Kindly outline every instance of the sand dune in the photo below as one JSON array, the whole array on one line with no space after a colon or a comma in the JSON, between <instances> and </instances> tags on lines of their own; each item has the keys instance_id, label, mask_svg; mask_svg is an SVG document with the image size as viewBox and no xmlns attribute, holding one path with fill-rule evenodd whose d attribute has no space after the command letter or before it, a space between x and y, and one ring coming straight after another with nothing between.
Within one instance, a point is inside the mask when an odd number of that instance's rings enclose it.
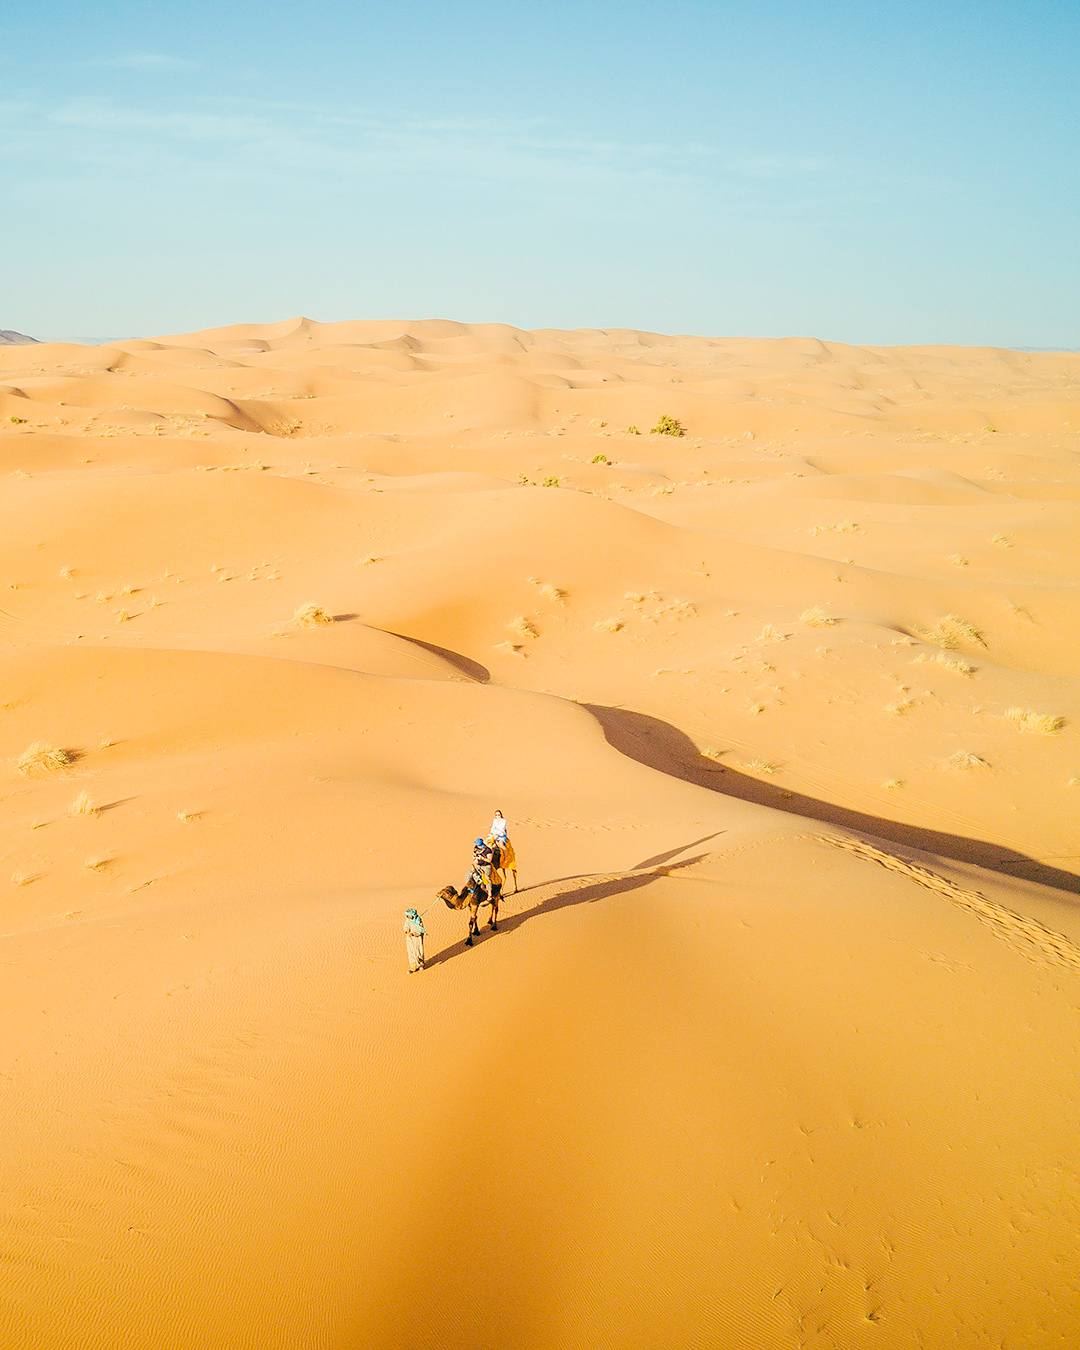
<instances>
[{"instance_id":1,"label":"sand dune","mask_svg":"<svg viewBox=\"0 0 1080 1350\"><path fill-rule=\"evenodd\" d=\"M304 318L125 343L6 346L0 359L0 862L6 1164L0 1199L0 1343L15 1350L408 1346L1052 1347L1077 1341L1080 895L1079 475L1080 356L675 337L622 330L555 332L434 320L320 324ZM465 950L463 917L431 904L497 806L509 815L527 889L506 904L500 932ZM407 976L399 920L408 904L427 910L429 969ZM685 435L649 433L666 414Z\"/></svg>"}]
</instances>

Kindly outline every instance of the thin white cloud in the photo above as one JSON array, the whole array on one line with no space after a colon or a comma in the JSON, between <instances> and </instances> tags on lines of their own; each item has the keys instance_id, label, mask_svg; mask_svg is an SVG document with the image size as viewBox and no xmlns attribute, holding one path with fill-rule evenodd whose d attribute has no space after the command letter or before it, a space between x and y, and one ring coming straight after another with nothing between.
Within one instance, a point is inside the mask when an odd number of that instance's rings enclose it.
<instances>
[{"instance_id":1,"label":"thin white cloud","mask_svg":"<svg viewBox=\"0 0 1080 1350\"><path fill-rule=\"evenodd\" d=\"M101 98L68 99L44 115L54 137L63 137L69 156L82 163L105 166L118 157L134 164L144 159L148 167L172 165L187 173L217 173L228 163L243 177L288 174L337 180L412 177L433 180L511 185L524 192L593 190L594 194L669 186L694 195L721 190L728 201L769 181L843 184L844 172L828 160L786 153L752 153L704 141L638 141L567 131L546 120L526 117L511 122L395 117L356 108L230 97L195 99L189 105Z\"/></svg>"},{"instance_id":2,"label":"thin white cloud","mask_svg":"<svg viewBox=\"0 0 1080 1350\"><path fill-rule=\"evenodd\" d=\"M154 52L138 51L116 55L100 63L111 68L138 71L148 71L152 72L189 70L197 68L197 63L191 60L173 55Z\"/></svg>"}]
</instances>

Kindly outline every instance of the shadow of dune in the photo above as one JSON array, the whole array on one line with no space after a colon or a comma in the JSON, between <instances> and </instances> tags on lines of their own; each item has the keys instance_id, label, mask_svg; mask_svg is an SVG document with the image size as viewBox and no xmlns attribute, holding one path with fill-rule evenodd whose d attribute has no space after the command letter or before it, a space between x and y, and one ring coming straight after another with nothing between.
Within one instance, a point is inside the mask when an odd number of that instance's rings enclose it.
<instances>
[{"instance_id":1,"label":"shadow of dune","mask_svg":"<svg viewBox=\"0 0 1080 1350\"><path fill-rule=\"evenodd\" d=\"M408 635L393 632L389 630L379 630L419 648L431 654L442 658L471 680L481 683L490 683L490 671L480 663L456 651L442 647Z\"/></svg>"},{"instance_id":2,"label":"shadow of dune","mask_svg":"<svg viewBox=\"0 0 1080 1350\"><path fill-rule=\"evenodd\" d=\"M709 855L700 853L679 862L639 869L617 876L606 876L590 885L561 891L532 905L529 909L514 913L502 912L498 932L493 934L482 925L480 937L474 941L478 947L490 938L501 937L516 930L527 922L562 909L596 902L633 891L653 881L703 861ZM429 970L458 956L464 956L471 950L464 945L464 937L425 961L425 968ZM592 873L578 877L537 884L520 892L514 892L502 901L503 906L512 906L518 896L545 886L559 885L566 881L587 880ZM462 912L462 932L466 932L467 916ZM676 848L674 854L684 851ZM694 847L690 843L683 848Z\"/></svg>"},{"instance_id":3,"label":"shadow of dune","mask_svg":"<svg viewBox=\"0 0 1080 1350\"><path fill-rule=\"evenodd\" d=\"M702 756L692 741L679 730L657 718L619 708L583 704L598 720L610 745L626 756L652 768L717 793L770 807L796 816L862 832L886 840L1013 877L1024 879L1074 894L1080 894L1080 876L990 842L895 821L777 787L724 766Z\"/></svg>"}]
</instances>

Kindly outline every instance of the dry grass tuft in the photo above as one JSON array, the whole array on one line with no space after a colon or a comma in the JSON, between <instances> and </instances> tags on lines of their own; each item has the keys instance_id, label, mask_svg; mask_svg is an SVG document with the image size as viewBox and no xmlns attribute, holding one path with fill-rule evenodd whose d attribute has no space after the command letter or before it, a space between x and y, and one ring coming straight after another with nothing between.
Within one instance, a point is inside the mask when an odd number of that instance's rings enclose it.
<instances>
[{"instance_id":1,"label":"dry grass tuft","mask_svg":"<svg viewBox=\"0 0 1080 1350\"><path fill-rule=\"evenodd\" d=\"M380 556L374 555L368 555L360 560L360 565L365 566L377 564L383 560Z\"/></svg>"},{"instance_id":2,"label":"dry grass tuft","mask_svg":"<svg viewBox=\"0 0 1080 1350\"><path fill-rule=\"evenodd\" d=\"M539 631L531 621L525 616L518 616L510 622L507 626L514 634L522 638L533 639L539 637Z\"/></svg>"},{"instance_id":3,"label":"dry grass tuft","mask_svg":"<svg viewBox=\"0 0 1080 1350\"><path fill-rule=\"evenodd\" d=\"M784 633L771 624L766 624L762 629L757 640L760 642L779 642L786 641L791 635Z\"/></svg>"},{"instance_id":4,"label":"dry grass tuft","mask_svg":"<svg viewBox=\"0 0 1080 1350\"><path fill-rule=\"evenodd\" d=\"M901 698L895 702L887 705L885 710L889 713L896 716L903 716L915 706L915 700L910 698Z\"/></svg>"},{"instance_id":5,"label":"dry grass tuft","mask_svg":"<svg viewBox=\"0 0 1080 1350\"><path fill-rule=\"evenodd\" d=\"M16 760L19 773L26 777L42 777L61 771L75 763L80 757L79 751L49 746L43 742L35 742Z\"/></svg>"},{"instance_id":6,"label":"dry grass tuft","mask_svg":"<svg viewBox=\"0 0 1080 1350\"><path fill-rule=\"evenodd\" d=\"M823 627L832 626L839 622L837 618L831 615L823 607L812 607L803 611L800 615L800 622L812 627Z\"/></svg>"},{"instance_id":7,"label":"dry grass tuft","mask_svg":"<svg viewBox=\"0 0 1080 1350\"><path fill-rule=\"evenodd\" d=\"M90 870L100 871L110 864L114 860L109 857L95 857L86 860L84 866Z\"/></svg>"},{"instance_id":8,"label":"dry grass tuft","mask_svg":"<svg viewBox=\"0 0 1080 1350\"><path fill-rule=\"evenodd\" d=\"M594 628L599 631L604 631L614 633L620 631L624 625L621 619L614 617L611 617L598 621L594 624Z\"/></svg>"},{"instance_id":9,"label":"dry grass tuft","mask_svg":"<svg viewBox=\"0 0 1080 1350\"><path fill-rule=\"evenodd\" d=\"M827 533L834 533L843 534L859 532L861 528L856 521L846 520L832 524L822 524L809 527L810 536L816 536Z\"/></svg>"},{"instance_id":10,"label":"dry grass tuft","mask_svg":"<svg viewBox=\"0 0 1080 1350\"><path fill-rule=\"evenodd\" d=\"M945 651L939 651L932 654L922 653L915 657L913 664L933 664L951 672L962 676L969 677L975 673L976 667L961 658L949 656Z\"/></svg>"},{"instance_id":11,"label":"dry grass tuft","mask_svg":"<svg viewBox=\"0 0 1080 1350\"><path fill-rule=\"evenodd\" d=\"M915 628L916 633L922 640L947 650L955 649L965 644L982 646L984 649L987 645L982 634L975 627L956 615L948 614L939 619L931 628Z\"/></svg>"},{"instance_id":12,"label":"dry grass tuft","mask_svg":"<svg viewBox=\"0 0 1080 1350\"><path fill-rule=\"evenodd\" d=\"M904 780L897 778L892 778L882 782L882 787L888 790L898 790L904 786Z\"/></svg>"},{"instance_id":13,"label":"dry grass tuft","mask_svg":"<svg viewBox=\"0 0 1080 1350\"><path fill-rule=\"evenodd\" d=\"M98 816L100 808L93 801L85 790L77 795L70 808L70 814L82 816Z\"/></svg>"},{"instance_id":14,"label":"dry grass tuft","mask_svg":"<svg viewBox=\"0 0 1080 1350\"><path fill-rule=\"evenodd\" d=\"M29 874L16 871L11 875L11 884L18 887L26 886L35 880L35 875Z\"/></svg>"},{"instance_id":15,"label":"dry grass tuft","mask_svg":"<svg viewBox=\"0 0 1080 1350\"><path fill-rule=\"evenodd\" d=\"M1014 722L1019 730L1035 734L1049 735L1056 734L1066 725L1065 717L1041 713L1018 707L1010 707L1005 714L1006 718Z\"/></svg>"},{"instance_id":16,"label":"dry grass tuft","mask_svg":"<svg viewBox=\"0 0 1080 1350\"><path fill-rule=\"evenodd\" d=\"M776 774L779 770L779 766L768 761L755 759L748 762L745 767L748 771L768 775Z\"/></svg>"},{"instance_id":17,"label":"dry grass tuft","mask_svg":"<svg viewBox=\"0 0 1080 1350\"><path fill-rule=\"evenodd\" d=\"M560 588L550 583L544 583L538 588L542 597L555 603L561 603L565 601L567 593Z\"/></svg>"},{"instance_id":18,"label":"dry grass tuft","mask_svg":"<svg viewBox=\"0 0 1080 1350\"><path fill-rule=\"evenodd\" d=\"M960 567L966 567L970 565L970 560L965 556L958 554L949 555L948 561L953 565Z\"/></svg>"},{"instance_id":19,"label":"dry grass tuft","mask_svg":"<svg viewBox=\"0 0 1080 1350\"><path fill-rule=\"evenodd\" d=\"M1007 535L999 533L994 535L991 542L999 547L1008 548L1013 547L1013 540Z\"/></svg>"},{"instance_id":20,"label":"dry grass tuft","mask_svg":"<svg viewBox=\"0 0 1080 1350\"><path fill-rule=\"evenodd\" d=\"M950 767L966 770L975 769L986 769L990 768L989 762L973 752L957 751L949 757L947 762Z\"/></svg>"},{"instance_id":21,"label":"dry grass tuft","mask_svg":"<svg viewBox=\"0 0 1080 1350\"><path fill-rule=\"evenodd\" d=\"M295 626L307 629L330 625L335 622L334 618L324 607L310 603L298 608L294 613L292 621Z\"/></svg>"},{"instance_id":22,"label":"dry grass tuft","mask_svg":"<svg viewBox=\"0 0 1080 1350\"><path fill-rule=\"evenodd\" d=\"M189 823L200 818L202 813L198 811L182 810L177 811L177 819L183 823Z\"/></svg>"}]
</instances>

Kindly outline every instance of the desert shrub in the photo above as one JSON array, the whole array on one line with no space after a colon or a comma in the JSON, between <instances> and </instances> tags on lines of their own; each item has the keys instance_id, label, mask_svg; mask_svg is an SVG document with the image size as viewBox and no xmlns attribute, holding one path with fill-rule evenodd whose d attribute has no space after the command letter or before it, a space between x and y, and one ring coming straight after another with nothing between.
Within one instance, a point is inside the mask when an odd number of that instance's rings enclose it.
<instances>
[{"instance_id":1,"label":"desert shrub","mask_svg":"<svg viewBox=\"0 0 1080 1350\"><path fill-rule=\"evenodd\" d=\"M1052 735L1060 731L1065 725L1065 717L1041 713L1019 707L1011 707L1006 712L1005 716L1016 724L1019 730L1035 734Z\"/></svg>"},{"instance_id":2,"label":"desert shrub","mask_svg":"<svg viewBox=\"0 0 1080 1350\"><path fill-rule=\"evenodd\" d=\"M684 426L677 418L665 413L660 416L656 424L651 429L651 434L681 437L686 434Z\"/></svg>"},{"instance_id":3,"label":"desert shrub","mask_svg":"<svg viewBox=\"0 0 1080 1350\"><path fill-rule=\"evenodd\" d=\"M638 426L632 424L627 427L627 434L638 436L642 434Z\"/></svg>"},{"instance_id":4,"label":"desert shrub","mask_svg":"<svg viewBox=\"0 0 1080 1350\"><path fill-rule=\"evenodd\" d=\"M34 742L19 758L17 762L18 771L25 777L40 777L63 770L76 762L79 758L79 752L69 749L51 747L42 742Z\"/></svg>"},{"instance_id":5,"label":"desert shrub","mask_svg":"<svg viewBox=\"0 0 1080 1350\"><path fill-rule=\"evenodd\" d=\"M549 475L542 480L542 486L552 488L558 488L560 485L560 480L557 476Z\"/></svg>"},{"instance_id":6,"label":"desert shrub","mask_svg":"<svg viewBox=\"0 0 1080 1350\"><path fill-rule=\"evenodd\" d=\"M606 465L610 464L609 458L603 453L598 453L592 457L591 463L596 464L601 464Z\"/></svg>"},{"instance_id":7,"label":"desert shrub","mask_svg":"<svg viewBox=\"0 0 1080 1350\"><path fill-rule=\"evenodd\" d=\"M323 607L313 604L307 604L297 609L293 616L293 623L297 626L303 628L311 628L328 625L334 622L333 616Z\"/></svg>"}]
</instances>

